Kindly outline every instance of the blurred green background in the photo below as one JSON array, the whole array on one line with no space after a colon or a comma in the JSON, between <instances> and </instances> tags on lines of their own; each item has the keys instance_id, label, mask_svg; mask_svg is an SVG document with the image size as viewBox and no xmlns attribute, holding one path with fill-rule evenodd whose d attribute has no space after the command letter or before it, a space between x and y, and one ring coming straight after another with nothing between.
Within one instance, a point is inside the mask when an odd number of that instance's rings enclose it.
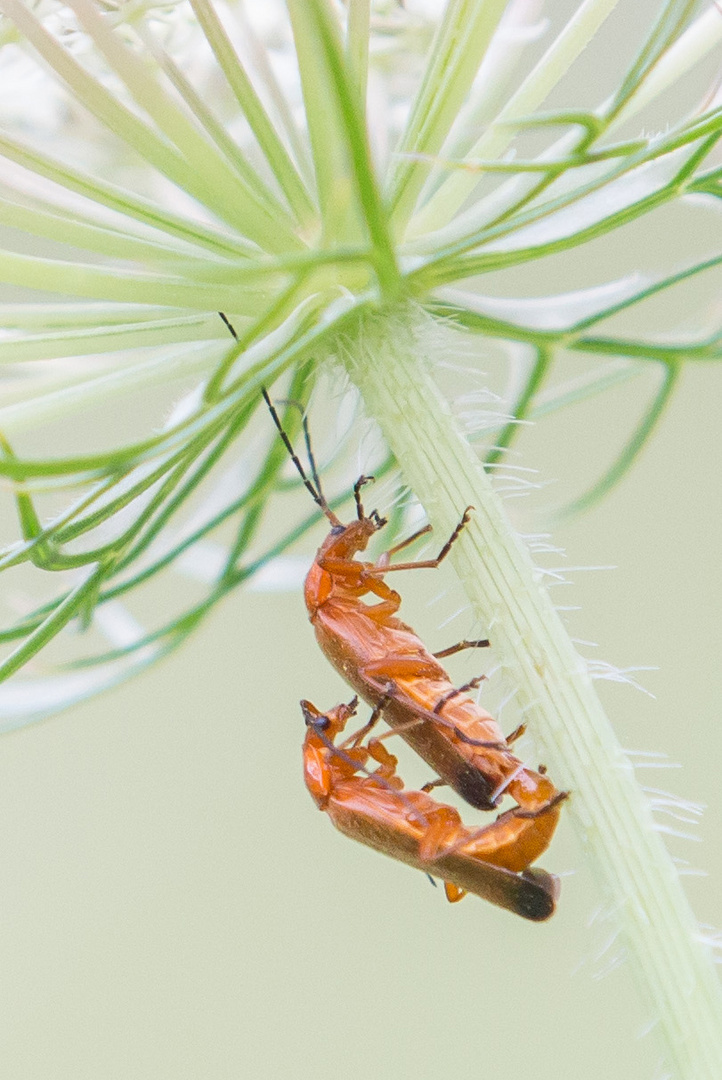
<instances>
[{"instance_id":1,"label":"blurred green background","mask_svg":"<svg viewBox=\"0 0 722 1080\"><path fill-rule=\"evenodd\" d=\"M655 1077L659 1054L627 966L620 964L613 923L599 915L600 896L566 820L542 864L565 875L559 911L549 924L533 926L470 897L453 907L420 874L341 838L314 807L301 782L299 697L328 708L348 693L317 650L299 594L233 595L181 651L129 685L50 721L3 737L0 755L1 866L0 983L4 1072L15 1080L297 1078L416 1078L533 1075L536 1080ZM719 374L714 367L689 368L664 422L632 475L596 510L554 534L574 566L616 565L617 569L574 573L558 602L582 607L568 616L574 636L600 644L586 653L619 665L660 665L639 676L656 701L629 687L599 684L624 746L667 754L681 769L643 770L641 781L710 805L698 833L704 842L670 840L674 853L710 875L689 878L689 895L702 922L719 925L722 831L719 627ZM626 429L593 404L548 427L526 462L539 466L542 478L557 475L576 423L593 459ZM420 573L404 581L405 611L438 648L466 632L463 616L444 629L425 601L440 590Z\"/></svg>"}]
</instances>

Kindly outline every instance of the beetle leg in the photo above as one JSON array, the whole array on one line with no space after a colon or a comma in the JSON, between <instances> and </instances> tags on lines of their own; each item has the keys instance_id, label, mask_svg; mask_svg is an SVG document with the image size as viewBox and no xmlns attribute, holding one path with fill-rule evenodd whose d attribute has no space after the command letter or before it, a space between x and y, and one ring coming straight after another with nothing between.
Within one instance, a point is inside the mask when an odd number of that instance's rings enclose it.
<instances>
[{"instance_id":1,"label":"beetle leg","mask_svg":"<svg viewBox=\"0 0 722 1080\"><path fill-rule=\"evenodd\" d=\"M438 777L433 780L428 782L421 787L420 790L425 793L429 793L439 787L443 786L447 786L447 781L439 777Z\"/></svg>"},{"instance_id":2,"label":"beetle leg","mask_svg":"<svg viewBox=\"0 0 722 1080\"><path fill-rule=\"evenodd\" d=\"M375 706L368 721L359 729L340 744L340 748L353 748L357 747L366 735L371 731L378 721L383 711L393 695L387 691Z\"/></svg>"},{"instance_id":3,"label":"beetle leg","mask_svg":"<svg viewBox=\"0 0 722 1080\"><path fill-rule=\"evenodd\" d=\"M489 639L471 640L464 640L452 646L432 654L438 659L444 658L455 654L461 651L471 648L482 648L489 647L490 643Z\"/></svg>"},{"instance_id":4,"label":"beetle leg","mask_svg":"<svg viewBox=\"0 0 722 1080\"><path fill-rule=\"evenodd\" d=\"M396 687L389 692L386 687L380 684L380 677L386 677L386 682L393 682L394 677L409 679L420 677L436 678L439 674L439 667L421 657L399 656L390 655L379 661L369 661L359 670L365 681L377 684L379 691L389 693L391 698L399 701L408 699L403 690ZM411 708L418 723L428 721L446 728L454 734L458 740L466 745L490 749L507 750L507 743L502 740L483 740L474 738L468 735L457 725L439 713L423 707L412 700ZM451 697L463 691L456 689ZM441 668L441 673L445 678L446 674Z\"/></svg>"},{"instance_id":5,"label":"beetle leg","mask_svg":"<svg viewBox=\"0 0 722 1080\"><path fill-rule=\"evenodd\" d=\"M394 787L403 788L403 781L396 776L396 769L399 761L394 755L390 753L383 743L375 739L370 739L366 747L371 758L379 763L379 767L373 772L374 777L380 777L387 783Z\"/></svg>"},{"instance_id":6,"label":"beetle leg","mask_svg":"<svg viewBox=\"0 0 722 1080\"><path fill-rule=\"evenodd\" d=\"M422 536L427 534L432 531L432 526L428 524L421 528L401 542L386 551L380 556L375 565L375 569L379 569L384 570L388 568L391 557L412 544Z\"/></svg>"},{"instance_id":7,"label":"beetle leg","mask_svg":"<svg viewBox=\"0 0 722 1080\"><path fill-rule=\"evenodd\" d=\"M510 746L521 737L525 734L527 727L526 723L520 723L506 738L507 745Z\"/></svg>"},{"instance_id":8,"label":"beetle leg","mask_svg":"<svg viewBox=\"0 0 722 1080\"><path fill-rule=\"evenodd\" d=\"M472 679L461 687L453 689L444 695L434 706L433 710L434 714L439 715L444 705L450 700L460 695L478 687L486 678L485 674Z\"/></svg>"},{"instance_id":9,"label":"beetle leg","mask_svg":"<svg viewBox=\"0 0 722 1080\"><path fill-rule=\"evenodd\" d=\"M375 622L384 625L390 617L394 616L400 607L401 601L400 595L381 579L373 576L364 571L359 577L359 597L368 593L379 597L380 603L364 607L365 614Z\"/></svg>"},{"instance_id":10,"label":"beetle leg","mask_svg":"<svg viewBox=\"0 0 722 1080\"><path fill-rule=\"evenodd\" d=\"M514 816L521 819L534 820L544 815L570 797L570 793L566 791L562 791L557 793L541 806L535 808L530 810L523 810L519 806L510 811Z\"/></svg>"},{"instance_id":11,"label":"beetle leg","mask_svg":"<svg viewBox=\"0 0 722 1080\"><path fill-rule=\"evenodd\" d=\"M447 900L451 903L455 903L463 899L467 895L467 891L458 887L451 882L445 880L444 885L444 889Z\"/></svg>"},{"instance_id":12,"label":"beetle leg","mask_svg":"<svg viewBox=\"0 0 722 1080\"><path fill-rule=\"evenodd\" d=\"M385 573L392 571L421 568L434 568L438 567L448 554L460 534L470 519L470 511L475 508L469 505L466 509L459 523L435 559L396 564L387 566L380 568L380 572Z\"/></svg>"}]
</instances>

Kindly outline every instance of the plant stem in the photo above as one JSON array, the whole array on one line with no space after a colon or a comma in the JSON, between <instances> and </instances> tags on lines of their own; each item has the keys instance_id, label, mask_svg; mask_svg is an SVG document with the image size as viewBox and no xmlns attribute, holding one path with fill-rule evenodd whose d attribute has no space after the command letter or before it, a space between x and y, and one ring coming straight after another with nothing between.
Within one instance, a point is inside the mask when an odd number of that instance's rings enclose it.
<instances>
[{"instance_id":1,"label":"plant stem","mask_svg":"<svg viewBox=\"0 0 722 1080\"><path fill-rule=\"evenodd\" d=\"M522 541L512 527L484 469L461 432L431 373L430 365L454 350L454 331L437 325L413 307L384 313L362 322L354 339L345 339L340 352L348 371L362 393L369 414L377 420L410 485L423 504L439 539L450 535L468 504L476 509L450 555L477 617L486 624L500 660L515 683L525 719L543 749L555 780L573 793L563 816L575 822L612 905L632 964L666 1044L667 1057L679 1080L718 1080L722 1073L722 991L670 856L655 828L647 800L599 702L583 659L577 654Z\"/></svg>"}]
</instances>

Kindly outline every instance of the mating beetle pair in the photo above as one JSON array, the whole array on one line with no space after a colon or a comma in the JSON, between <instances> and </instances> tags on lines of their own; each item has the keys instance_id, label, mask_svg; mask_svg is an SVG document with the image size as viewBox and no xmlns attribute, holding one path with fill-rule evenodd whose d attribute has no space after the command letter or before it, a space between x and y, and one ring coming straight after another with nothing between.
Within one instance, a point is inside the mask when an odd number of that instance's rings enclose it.
<instances>
[{"instance_id":1,"label":"mating beetle pair","mask_svg":"<svg viewBox=\"0 0 722 1080\"><path fill-rule=\"evenodd\" d=\"M465 641L432 655L412 629L396 617L402 598L384 580L389 573L406 569L439 567L468 521L470 506L435 560L392 563L390 559L430 529L429 525L381 555L374 564L355 558L386 523L375 511L365 514L360 490L371 478L362 476L354 486L357 520L342 525L324 497L305 428L312 479L308 477L265 390L263 394L274 421L305 486L330 523L330 531L317 554L305 581L305 600L321 649L358 695L373 707L370 721L343 742L336 742L356 709L357 699L323 714L308 702L301 702L307 726L304 753L305 779L311 795L340 831L402 861L444 878L447 897L455 902L469 891L529 919L540 921L552 915L560 886L557 877L531 865L550 844L566 794L557 790L543 771L530 770L509 749L524 728L505 738L495 719L468 695L480 679L456 689L439 660L465 648L486 646L489 641ZM406 791L396 772L397 761L382 741L397 732L436 772L439 778L418 791ZM507 793L518 804L479 830L467 829L456 810L434 800L429 791L446 783L477 809L493 810ZM392 728L387 736L366 738L381 715ZM370 594L377 603L362 602Z\"/></svg>"}]
</instances>

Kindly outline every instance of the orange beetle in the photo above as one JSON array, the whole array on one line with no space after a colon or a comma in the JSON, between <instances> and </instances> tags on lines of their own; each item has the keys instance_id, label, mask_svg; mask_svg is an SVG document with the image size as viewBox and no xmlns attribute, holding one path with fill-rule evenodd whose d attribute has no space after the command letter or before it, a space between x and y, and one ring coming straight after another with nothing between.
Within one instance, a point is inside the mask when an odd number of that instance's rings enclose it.
<instances>
[{"instance_id":1,"label":"orange beetle","mask_svg":"<svg viewBox=\"0 0 722 1080\"><path fill-rule=\"evenodd\" d=\"M377 709L371 721L340 745L335 742L356 710L356 698L349 705L340 705L323 715L308 700L301 703L307 727L303 750L305 783L314 800L342 833L398 860L444 879L447 898L454 903L469 892L532 921L543 921L553 914L559 891L559 879L541 869L520 865L520 835L526 823L511 811L476 832L463 824L456 809L436 801L425 791L406 791L396 772L397 760L377 738L361 741L375 720ZM368 769L369 762L378 765L373 772Z\"/></svg>"},{"instance_id":2,"label":"orange beetle","mask_svg":"<svg viewBox=\"0 0 722 1080\"><path fill-rule=\"evenodd\" d=\"M516 858L503 864L513 871L524 870L546 850L557 824L564 792L559 792L545 774L529 769L508 747L524 731L522 727L506 740L496 720L466 693L480 683L478 679L456 689L438 659L466 648L488 646L488 641L465 641L433 655L412 629L396 617L402 598L383 579L388 573L404 569L439 567L467 522L471 508L467 508L456 529L435 559L391 564L391 557L430 530L429 525L381 555L375 563L359 561L355 556L365 550L372 536L387 524L375 510L366 515L361 499L361 487L372 478L362 476L353 487L358 518L344 526L330 508L321 490L307 429L305 434L314 483L308 479L265 389L264 396L283 441L310 493L332 526L318 552L305 580L305 602L322 651L350 685L373 708L383 712L384 718L438 774L439 783L447 783L476 809L494 810L507 793L519 804L510 813L518 819ZM362 598L370 594L380 601L366 605Z\"/></svg>"}]
</instances>

